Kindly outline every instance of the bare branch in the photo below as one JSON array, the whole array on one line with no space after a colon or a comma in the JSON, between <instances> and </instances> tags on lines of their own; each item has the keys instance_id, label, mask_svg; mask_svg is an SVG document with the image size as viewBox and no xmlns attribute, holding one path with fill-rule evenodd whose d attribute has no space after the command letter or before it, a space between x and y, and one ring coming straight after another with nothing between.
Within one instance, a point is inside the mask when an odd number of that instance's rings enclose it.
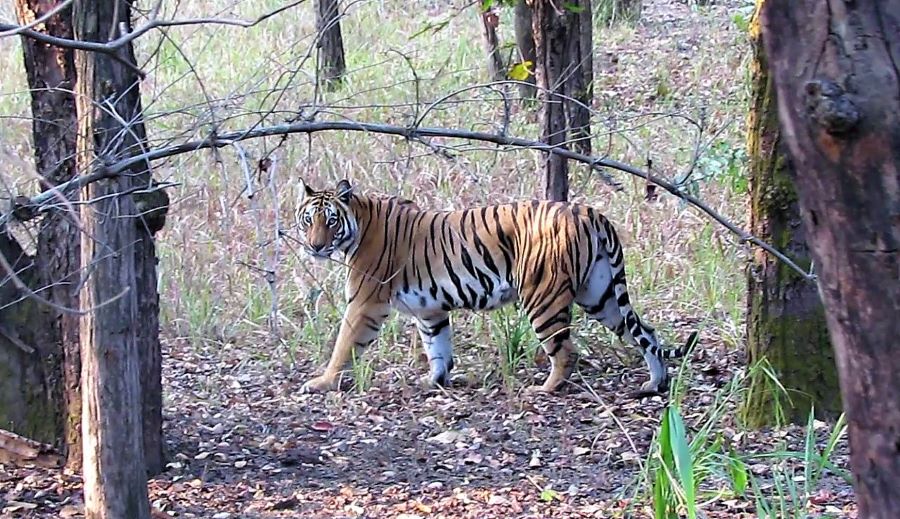
<instances>
[{"instance_id":1,"label":"bare branch","mask_svg":"<svg viewBox=\"0 0 900 519\"><path fill-rule=\"evenodd\" d=\"M33 28L43 23L56 14L70 7L74 0L66 0L57 6L28 24L16 27L12 29L0 31L0 38L16 35ZM0 27L3 27L5 24L0 23Z\"/></svg>"},{"instance_id":2,"label":"bare branch","mask_svg":"<svg viewBox=\"0 0 900 519\"><path fill-rule=\"evenodd\" d=\"M805 271L784 254L731 222L700 200L667 181L643 170L612 159L588 156L562 147L557 147L537 141L497 134L450 128L422 127L412 128L404 126L348 121L330 121L308 122L304 121L212 135L207 138L152 150L112 164L98 166L94 173L83 177L78 177L57 187L60 192L124 173L142 162L158 160L204 149L218 149L248 139L295 134L309 134L325 131L341 131L391 135L402 137L410 141L431 137L487 142L502 146L540 151L558 155L590 166L592 170L605 173L604 168L616 170L638 177L657 185L688 203L696 207L739 237L742 242L749 242L765 250L809 280L814 280L816 276ZM40 206L55 195L48 191L31 198L31 205ZM12 219L11 211L0 216L0 229Z\"/></svg>"},{"instance_id":3,"label":"bare branch","mask_svg":"<svg viewBox=\"0 0 900 519\"><path fill-rule=\"evenodd\" d=\"M65 48L106 54L135 70L142 78L146 75L138 69L136 65L125 60L118 55L119 50L130 44L144 34L154 29L179 26L206 24L218 24L250 28L274 16L305 2L307 0L296 0L290 3L264 14L253 20L230 19L210 17L204 18L161 20L154 17L145 24L108 42L104 43L86 41L57 37L29 28L37 24L37 21L25 26L0 22L0 37L15 35L19 35L37 40L47 44ZM61 6L49 13L44 18L62 10ZM153 16L158 12L158 5L153 11ZM65 4L72 3L68 0Z\"/></svg>"}]
</instances>

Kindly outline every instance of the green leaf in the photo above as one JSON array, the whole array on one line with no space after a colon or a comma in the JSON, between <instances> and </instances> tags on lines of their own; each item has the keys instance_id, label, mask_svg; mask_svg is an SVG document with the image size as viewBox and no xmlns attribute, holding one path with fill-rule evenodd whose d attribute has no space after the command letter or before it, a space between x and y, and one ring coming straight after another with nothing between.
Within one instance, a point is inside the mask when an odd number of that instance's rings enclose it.
<instances>
[{"instance_id":1,"label":"green leaf","mask_svg":"<svg viewBox=\"0 0 900 519\"><path fill-rule=\"evenodd\" d=\"M692 455L687 441L684 423L677 409L671 407L667 408L668 419L669 439L675 464L683 491L688 511L688 518L696 519L696 506Z\"/></svg>"},{"instance_id":2,"label":"green leaf","mask_svg":"<svg viewBox=\"0 0 900 519\"><path fill-rule=\"evenodd\" d=\"M540 499L546 502L551 502L555 498L559 500L560 499L558 493L550 487L546 487L548 488L543 489L540 495Z\"/></svg>"},{"instance_id":3,"label":"green leaf","mask_svg":"<svg viewBox=\"0 0 900 519\"><path fill-rule=\"evenodd\" d=\"M508 72L508 78L518 81L525 81L529 76L533 75L532 67L533 63L532 61L524 61L513 65Z\"/></svg>"},{"instance_id":4,"label":"green leaf","mask_svg":"<svg viewBox=\"0 0 900 519\"><path fill-rule=\"evenodd\" d=\"M563 8L568 11L573 13L578 14L584 11L585 7L573 2L563 2Z\"/></svg>"},{"instance_id":5,"label":"green leaf","mask_svg":"<svg viewBox=\"0 0 900 519\"><path fill-rule=\"evenodd\" d=\"M481 8L482 12L486 12L495 4L494 0L483 0L481 4Z\"/></svg>"},{"instance_id":6,"label":"green leaf","mask_svg":"<svg viewBox=\"0 0 900 519\"><path fill-rule=\"evenodd\" d=\"M732 489L736 495L743 496L747 488L749 476L746 464L740 459L736 455L732 449L729 449L728 464L728 469L730 476Z\"/></svg>"}]
</instances>

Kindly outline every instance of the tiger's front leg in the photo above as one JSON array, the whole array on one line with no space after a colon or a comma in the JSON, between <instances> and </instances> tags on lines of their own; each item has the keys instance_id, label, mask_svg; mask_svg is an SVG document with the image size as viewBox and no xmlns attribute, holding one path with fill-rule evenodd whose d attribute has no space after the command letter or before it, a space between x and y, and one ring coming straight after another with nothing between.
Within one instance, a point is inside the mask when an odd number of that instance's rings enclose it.
<instances>
[{"instance_id":1,"label":"tiger's front leg","mask_svg":"<svg viewBox=\"0 0 900 519\"><path fill-rule=\"evenodd\" d=\"M430 373L423 381L427 387L446 386L449 381L449 374L453 367L450 321L448 312L441 312L425 317L417 317L417 327L429 361Z\"/></svg>"},{"instance_id":2,"label":"tiger's front leg","mask_svg":"<svg viewBox=\"0 0 900 519\"><path fill-rule=\"evenodd\" d=\"M306 382L301 388L301 392L307 393L324 392L335 389L340 374L351 361L351 355L355 349L358 353L376 339L383 323L389 314L390 309L389 305L376 303L362 304L352 302L347 305L341 324L337 339L329 361L322 374Z\"/></svg>"}]
</instances>

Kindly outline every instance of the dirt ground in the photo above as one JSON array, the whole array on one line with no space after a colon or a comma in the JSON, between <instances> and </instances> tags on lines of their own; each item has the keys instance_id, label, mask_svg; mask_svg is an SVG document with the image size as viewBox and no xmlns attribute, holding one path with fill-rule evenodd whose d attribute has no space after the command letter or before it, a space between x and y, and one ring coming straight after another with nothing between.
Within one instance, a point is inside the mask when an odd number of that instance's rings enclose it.
<instances>
[{"instance_id":1,"label":"dirt ground","mask_svg":"<svg viewBox=\"0 0 900 519\"><path fill-rule=\"evenodd\" d=\"M252 347L198 348L180 340L166 342L164 373L166 390L165 427L170 469L149 483L155 517L256 518L294 517L323 518L370 518L646 517L647 503L631 503L665 401L661 396L637 400L628 395L647 376L641 363L629 369L596 353L581 363L569 387L558 396L515 394L498 379L459 385L448 390L424 390L412 382L427 369L417 361L379 371L365 394L351 390L325 395L303 395L296 391L315 366L297 366L252 360ZM81 517L83 510L79 478L48 470L4 468L0 470L0 505L5 517ZM689 424L699 418L740 365L739 357L714 344L701 344L691 358L693 377L682 408ZM777 442L802 446L802 429L740 434L726 424L721 433L737 450L763 450ZM834 517L853 517L851 488L835 477L809 506ZM705 507L707 517L755 517L751 502L721 498ZM545 374L540 367L520 372L519 382ZM463 365L473 350L488 346L461 347ZM750 468L763 477L768 467L762 464ZM837 462L846 462L844 445Z\"/></svg>"}]
</instances>

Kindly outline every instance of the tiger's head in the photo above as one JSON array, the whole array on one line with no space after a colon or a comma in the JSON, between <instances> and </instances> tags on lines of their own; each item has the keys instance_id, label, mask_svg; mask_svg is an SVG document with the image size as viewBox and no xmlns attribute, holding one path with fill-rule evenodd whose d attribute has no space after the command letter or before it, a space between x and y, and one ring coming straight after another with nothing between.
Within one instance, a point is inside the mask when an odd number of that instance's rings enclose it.
<instances>
[{"instance_id":1,"label":"tiger's head","mask_svg":"<svg viewBox=\"0 0 900 519\"><path fill-rule=\"evenodd\" d=\"M299 239L305 251L311 256L318 259L327 259L336 251L347 252L354 242L358 229L357 221L350 207L352 188L348 180L341 180L333 190L316 191L301 180L301 187L295 219L299 232Z\"/></svg>"}]
</instances>

